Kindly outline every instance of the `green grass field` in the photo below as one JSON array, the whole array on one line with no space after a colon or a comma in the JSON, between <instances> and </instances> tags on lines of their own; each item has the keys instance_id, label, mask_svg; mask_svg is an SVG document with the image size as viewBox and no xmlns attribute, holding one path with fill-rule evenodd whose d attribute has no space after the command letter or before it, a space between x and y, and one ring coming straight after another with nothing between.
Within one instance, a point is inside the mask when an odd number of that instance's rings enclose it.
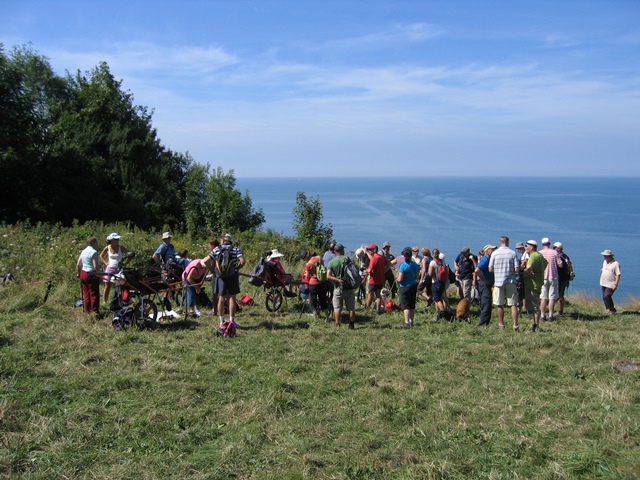
<instances>
[{"instance_id":1,"label":"green grass field","mask_svg":"<svg viewBox=\"0 0 640 480\"><path fill-rule=\"evenodd\" d=\"M204 316L195 322L162 323L157 329L114 332L109 319L93 320L72 306L80 289L74 284L56 286L46 304L42 304L43 285L0 288L0 472L4 478L55 479L64 478L319 479L542 478L601 478L634 479L640 476L640 371L634 369L640 361L640 316L635 303L626 306L627 312L604 318L596 300L576 298L567 309L568 316L531 334L529 316L521 318L523 332L498 331L495 313L491 328L477 328L475 316L469 322L433 323L434 313L420 304L413 329L402 329L402 312L372 316L359 310L355 332L300 313L294 300L276 314L269 314L261 304L260 289L244 286L244 291L256 296L257 306L244 308L237 318L241 326L236 339L216 339L217 317Z\"/></svg>"}]
</instances>

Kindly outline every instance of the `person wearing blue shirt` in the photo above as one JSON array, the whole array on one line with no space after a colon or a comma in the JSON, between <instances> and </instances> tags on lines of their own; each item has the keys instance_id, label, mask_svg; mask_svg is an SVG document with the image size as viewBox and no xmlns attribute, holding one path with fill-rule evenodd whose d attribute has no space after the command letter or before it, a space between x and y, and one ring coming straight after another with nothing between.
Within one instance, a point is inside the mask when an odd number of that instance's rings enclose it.
<instances>
[{"instance_id":1,"label":"person wearing blue shirt","mask_svg":"<svg viewBox=\"0 0 640 480\"><path fill-rule=\"evenodd\" d=\"M171 242L173 236L168 232L164 232L162 236L162 242L153 255L152 258L156 264L164 269L167 265L170 259L176 255L176 251L174 246Z\"/></svg>"},{"instance_id":2,"label":"person wearing blue shirt","mask_svg":"<svg viewBox=\"0 0 640 480\"><path fill-rule=\"evenodd\" d=\"M400 266L397 275L396 279L400 288L400 305L404 313L404 326L409 327L413 326L417 296L418 282L418 276L420 272L420 265L412 260L412 251L411 247L406 247L401 253L405 260Z\"/></svg>"},{"instance_id":3,"label":"person wearing blue shirt","mask_svg":"<svg viewBox=\"0 0 640 480\"><path fill-rule=\"evenodd\" d=\"M480 296L480 321L478 326L487 326L489 325L492 312L492 290L494 282L494 273L488 269L491 255L497 246L489 244L483 248L483 254L475 270L476 278L478 283Z\"/></svg>"}]
</instances>

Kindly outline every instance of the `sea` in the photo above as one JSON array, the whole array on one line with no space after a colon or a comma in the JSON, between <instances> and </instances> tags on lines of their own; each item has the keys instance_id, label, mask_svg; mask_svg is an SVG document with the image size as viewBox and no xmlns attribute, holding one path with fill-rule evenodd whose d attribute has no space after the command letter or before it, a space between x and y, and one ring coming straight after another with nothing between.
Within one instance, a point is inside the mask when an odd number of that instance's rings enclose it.
<instances>
[{"instance_id":1,"label":"sea","mask_svg":"<svg viewBox=\"0 0 640 480\"><path fill-rule=\"evenodd\" d=\"M498 244L501 235L510 237L512 249L520 241L536 240L540 246L543 236L562 243L573 264L576 276L569 289L569 295L577 292L600 298L599 276L603 260L601 253L604 249L612 250L621 267L621 282L613 300L624 301L629 297L640 298L640 255L635 252L640 243L640 177L573 177L565 178L529 177L393 177L360 177L236 178L236 188L250 195L253 208L262 210L265 217L264 229L270 229L286 236L294 236L292 212L296 205L296 194L302 191L309 200L317 199L322 206L323 218L321 224L332 227L335 240L345 245L347 251L355 251L359 246L390 241L393 254L398 255L405 246L437 248L444 253L450 266L463 246L469 246L474 253L489 243Z\"/></svg>"}]
</instances>

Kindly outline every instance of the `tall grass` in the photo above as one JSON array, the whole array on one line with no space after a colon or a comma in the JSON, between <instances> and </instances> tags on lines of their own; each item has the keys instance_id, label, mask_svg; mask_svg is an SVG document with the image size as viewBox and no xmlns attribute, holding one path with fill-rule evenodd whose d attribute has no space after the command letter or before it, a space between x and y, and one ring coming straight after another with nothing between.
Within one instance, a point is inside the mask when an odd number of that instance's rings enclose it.
<instances>
[{"instance_id":1,"label":"tall grass","mask_svg":"<svg viewBox=\"0 0 640 480\"><path fill-rule=\"evenodd\" d=\"M46 304L42 304L43 285L11 285L0 290L0 474L5 478L113 478L266 479L299 478L353 479L536 478L637 478L640 471L640 372L632 367L640 358L640 316L636 310L604 319L601 305L572 300L566 309L568 316L552 324L544 324L542 334L529 332L530 318L522 318L523 333L499 332L494 318L489 328L477 328L477 310L469 322L434 323L434 311L420 303L414 328L402 329L402 313L374 316L358 309L355 332L300 313L304 305L293 299L276 315L262 308L260 290L243 284L243 290L258 299L255 307L245 307L238 316L241 327L235 339L216 339L217 318L205 316L194 322L165 323L152 330L113 332L109 320L94 321L72 306L79 290L75 281L59 281Z\"/></svg>"}]
</instances>

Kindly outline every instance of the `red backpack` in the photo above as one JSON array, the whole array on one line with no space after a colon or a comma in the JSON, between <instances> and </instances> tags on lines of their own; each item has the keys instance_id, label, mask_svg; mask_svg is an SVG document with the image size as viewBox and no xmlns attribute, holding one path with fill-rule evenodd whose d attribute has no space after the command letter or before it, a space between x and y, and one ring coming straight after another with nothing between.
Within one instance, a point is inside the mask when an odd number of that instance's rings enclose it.
<instances>
[{"instance_id":1,"label":"red backpack","mask_svg":"<svg viewBox=\"0 0 640 480\"><path fill-rule=\"evenodd\" d=\"M236 327L234 322L229 320L224 322L217 331L217 337L236 337Z\"/></svg>"},{"instance_id":2,"label":"red backpack","mask_svg":"<svg viewBox=\"0 0 640 480\"><path fill-rule=\"evenodd\" d=\"M448 278L447 270L447 266L442 262L436 262L438 266L437 269L437 273L436 275L437 281L442 282L446 282Z\"/></svg>"}]
</instances>

